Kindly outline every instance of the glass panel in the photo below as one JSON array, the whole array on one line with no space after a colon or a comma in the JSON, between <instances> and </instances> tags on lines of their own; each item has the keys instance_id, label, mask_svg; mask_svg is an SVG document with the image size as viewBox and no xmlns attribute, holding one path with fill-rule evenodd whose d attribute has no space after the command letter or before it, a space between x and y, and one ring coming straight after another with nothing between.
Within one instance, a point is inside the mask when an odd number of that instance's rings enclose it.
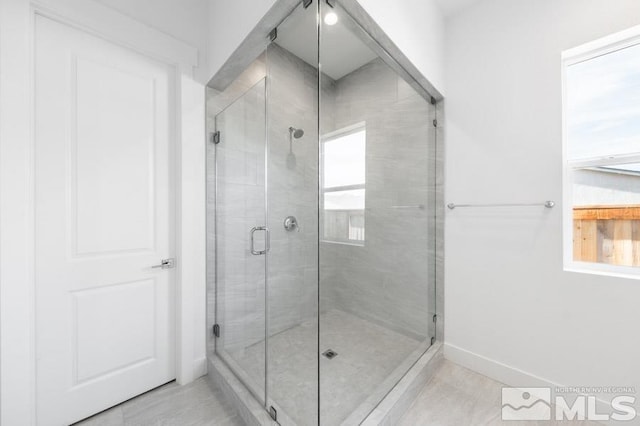
<instances>
[{"instance_id":1,"label":"glass panel","mask_svg":"<svg viewBox=\"0 0 640 426\"><path fill-rule=\"evenodd\" d=\"M386 395L430 345L430 340L435 334L432 318L435 312L434 248L435 244L434 198L435 170L435 130L431 123L435 116L435 107L402 78L369 47L371 43L339 5L332 8L321 2L321 34L320 55L321 71L321 140L323 144L323 207L321 211L324 237L320 245L320 353L335 351L335 357L320 356L320 421L322 425L359 424ZM353 129L360 124L362 131L340 136L341 129ZM360 244L335 244L335 242L361 239Z\"/></svg>"},{"instance_id":2,"label":"glass panel","mask_svg":"<svg viewBox=\"0 0 640 426\"><path fill-rule=\"evenodd\" d=\"M636 267L640 267L640 163L610 166L592 167L577 169L572 172L573 192L573 257L575 261Z\"/></svg>"},{"instance_id":3,"label":"glass panel","mask_svg":"<svg viewBox=\"0 0 640 426\"><path fill-rule=\"evenodd\" d=\"M570 159L598 157L640 152L640 45L636 45L569 66L566 72L568 152Z\"/></svg>"},{"instance_id":4,"label":"glass panel","mask_svg":"<svg viewBox=\"0 0 640 426\"><path fill-rule=\"evenodd\" d=\"M318 289L318 138L317 1L304 10L301 3L286 20L278 26L278 37L267 49L268 107L268 220L271 237L271 247L268 257L267 287L268 291L268 404L277 408L279 424L317 425L318 417L317 401L318 366L317 333ZM296 217L298 227L288 230L282 225L288 216Z\"/></svg>"},{"instance_id":5,"label":"glass panel","mask_svg":"<svg viewBox=\"0 0 640 426\"><path fill-rule=\"evenodd\" d=\"M208 212L215 212L215 244L213 248L208 238L208 256L215 255L216 301L216 323L220 325L220 336L216 341L216 352L261 402L265 401L265 257L251 254L251 228L266 225L265 190L265 80L263 79L215 117L215 129L220 133L220 143L208 145L209 156L214 156L215 166L215 185L208 184ZM256 250L263 250L265 245L265 231L254 232Z\"/></svg>"}]
</instances>

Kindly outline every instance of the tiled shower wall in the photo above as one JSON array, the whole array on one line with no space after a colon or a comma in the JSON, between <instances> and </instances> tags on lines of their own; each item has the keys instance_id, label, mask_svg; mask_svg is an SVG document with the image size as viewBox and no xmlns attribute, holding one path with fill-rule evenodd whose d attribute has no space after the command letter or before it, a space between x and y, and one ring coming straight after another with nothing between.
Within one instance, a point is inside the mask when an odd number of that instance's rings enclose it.
<instances>
[{"instance_id":1,"label":"tiled shower wall","mask_svg":"<svg viewBox=\"0 0 640 426\"><path fill-rule=\"evenodd\" d=\"M362 121L366 122L367 137L366 240L364 247L322 242L320 247L321 311L343 310L414 337L424 339L433 335L431 318L434 313L436 273L434 260L437 245L438 272L442 272L442 167L436 171L435 163L442 164L443 149L435 149L434 108L380 60L375 60L337 81L323 75L321 129L325 133ZM268 297L269 333L274 334L317 317L318 204L317 70L276 45L270 45L268 55L270 77L268 93L269 150L268 155L268 223L271 233L268 275ZM245 347L264 339L264 291L259 279L244 285L242 291L226 294L229 313L224 324L233 340L225 343L233 347ZM208 89L208 130L213 130L215 115L266 75L266 59L264 54L222 94ZM209 326L213 326L215 305L215 264L214 149L208 150L208 209L207 213L208 315ZM290 126L303 129L305 133L301 139L294 140L292 150L296 158L296 167L287 166ZM300 232L285 232L282 221L289 215L296 216L300 225ZM439 224L437 232L434 225L436 193L432 190L437 181L438 187ZM393 208L421 205L425 208ZM241 208L252 208L250 203Z\"/></svg>"},{"instance_id":2,"label":"tiled shower wall","mask_svg":"<svg viewBox=\"0 0 640 426\"><path fill-rule=\"evenodd\" d=\"M317 138L317 70L273 43L266 53L257 60L223 93L208 88L207 97L207 132L215 131L215 116L239 99L268 73L268 143L267 185L257 181L261 186L236 185L239 197L233 205L224 205L218 200L218 211L228 215L234 212L237 218L255 218L255 224L237 222L244 227L244 247L235 254L240 257L236 264L245 263L246 267L236 275L240 280L233 281L230 276L218 276L225 279L219 290L222 300L218 301L224 313L224 348L232 351L264 340L265 324L265 271L250 267L254 262L249 251L249 231L252 226L266 225L259 218L264 218L264 204L265 190L268 201L267 223L270 230L271 248L268 255L267 285L269 334L272 335L317 317L318 288L317 283L318 234L317 215L318 161ZM215 148L208 141L207 240L207 307L209 331L215 322L216 273L215 268ZM264 175L264 168L255 163L249 144L242 140L245 136L237 134L223 137L223 143L234 145L239 157L251 158L250 163L237 164L243 173ZM297 218L300 228L292 232L285 231L283 224L285 218L291 215ZM294 140L290 152L289 127L304 129L304 137ZM263 119L255 110L252 116L246 108L246 116L238 118L250 123ZM209 350L213 350L213 339L209 333ZM289 159L295 155L295 166ZM231 255L225 252L222 257L227 258ZM221 234L231 231L220 229Z\"/></svg>"},{"instance_id":3,"label":"tiled shower wall","mask_svg":"<svg viewBox=\"0 0 640 426\"><path fill-rule=\"evenodd\" d=\"M248 243L249 229L254 226L264 225L264 169L265 107L264 96L260 97L257 92L264 91L264 80L266 72L265 55L259 58L223 93L207 88L207 135L216 130L216 118L224 109L224 128L221 143L217 149L209 137L207 144L207 306L208 351L213 351L212 327L216 320L216 272L220 281L218 321L223 329L219 343L223 349L230 351L264 340L265 320L264 259L251 256ZM216 207L216 150L220 156L220 162L226 165L226 172L222 167L218 171L222 176L228 171L232 177L221 176L219 185L225 189L220 191ZM216 213L220 224L218 243L220 249L219 268L216 271Z\"/></svg>"},{"instance_id":4,"label":"tiled shower wall","mask_svg":"<svg viewBox=\"0 0 640 426\"><path fill-rule=\"evenodd\" d=\"M273 335L306 321L316 319L318 310L318 270L317 266L318 252L318 204L317 199L318 177L318 93L318 71L276 44L271 44L267 50L269 83L267 107L269 136L268 143L268 219L271 236L271 247L268 257L268 304L269 334ZM299 230L285 231L284 221L287 216L293 216L298 220ZM302 129L305 134L299 139L294 139L290 150L289 127ZM295 156L295 165L286 159Z\"/></svg>"},{"instance_id":5,"label":"tiled shower wall","mask_svg":"<svg viewBox=\"0 0 640 426\"><path fill-rule=\"evenodd\" d=\"M422 97L381 60L376 59L327 86L325 90L334 97L330 102L323 101L323 114L333 117L333 125L323 121L323 134L364 121L366 125L366 186L365 241L364 246L325 242L321 243L320 257L321 267L321 310L340 309L422 340L433 335L432 317L435 309L435 263L434 215L435 209L435 130L433 126L435 107Z\"/></svg>"}]
</instances>

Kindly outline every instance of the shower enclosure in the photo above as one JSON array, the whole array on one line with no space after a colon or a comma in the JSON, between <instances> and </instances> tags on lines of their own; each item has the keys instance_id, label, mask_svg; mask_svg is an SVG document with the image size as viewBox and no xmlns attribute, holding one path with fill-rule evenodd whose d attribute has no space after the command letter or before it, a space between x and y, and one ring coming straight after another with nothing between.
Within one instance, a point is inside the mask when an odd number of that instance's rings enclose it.
<instances>
[{"instance_id":1,"label":"shower enclosure","mask_svg":"<svg viewBox=\"0 0 640 426\"><path fill-rule=\"evenodd\" d=\"M365 32L338 2L303 1L272 31L266 49L223 88L207 90L207 254L209 356L220 358L257 402L280 424L315 425L361 424L436 339L436 253L439 242L436 187L439 180L435 99Z\"/></svg>"}]
</instances>

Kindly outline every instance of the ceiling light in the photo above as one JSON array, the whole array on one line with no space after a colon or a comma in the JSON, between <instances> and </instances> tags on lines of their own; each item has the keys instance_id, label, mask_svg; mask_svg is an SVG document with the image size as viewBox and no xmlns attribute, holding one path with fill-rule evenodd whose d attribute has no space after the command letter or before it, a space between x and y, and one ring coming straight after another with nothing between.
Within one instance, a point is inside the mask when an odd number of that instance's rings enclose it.
<instances>
[{"instance_id":1,"label":"ceiling light","mask_svg":"<svg viewBox=\"0 0 640 426\"><path fill-rule=\"evenodd\" d=\"M325 15L324 20L325 24L331 26L336 24L338 20L338 18L337 14L333 12L330 12Z\"/></svg>"}]
</instances>

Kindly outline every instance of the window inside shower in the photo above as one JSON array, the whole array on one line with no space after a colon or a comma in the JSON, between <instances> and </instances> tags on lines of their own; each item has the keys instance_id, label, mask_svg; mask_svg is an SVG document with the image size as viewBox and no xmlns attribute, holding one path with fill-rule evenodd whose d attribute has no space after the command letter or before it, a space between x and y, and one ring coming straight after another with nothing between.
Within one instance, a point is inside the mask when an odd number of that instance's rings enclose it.
<instances>
[{"instance_id":1,"label":"window inside shower","mask_svg":"<svg viewBox=\"0 0 640 426\"><path fill-rule=\"evenodd\" d=\"M323 241L328 242L347 243L364 245L365 239L366 171L366 123L362 122L340 129L321 137L321 158L322 168L321 172L322 194L321 200L323 212L322 231Z\"/></svg>"}]
</instances>

